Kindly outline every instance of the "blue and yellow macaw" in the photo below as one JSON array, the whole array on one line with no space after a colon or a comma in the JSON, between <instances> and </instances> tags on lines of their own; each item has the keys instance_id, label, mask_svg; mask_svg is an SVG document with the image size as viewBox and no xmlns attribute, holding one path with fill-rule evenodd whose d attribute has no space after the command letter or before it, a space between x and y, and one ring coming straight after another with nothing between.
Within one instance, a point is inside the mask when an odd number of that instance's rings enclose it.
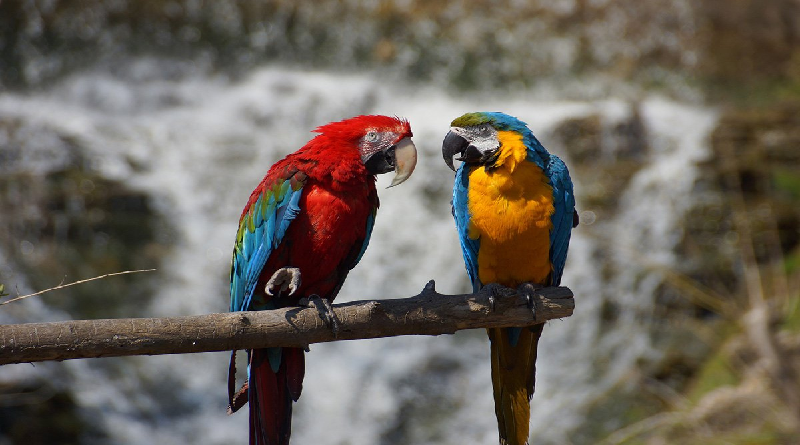
<instances>
[{"instance_id":1,"label":"blue and yellow macaw","mask_svg":"<svg viewBox=\"0 0 800 445\"><path fill-rule=\"evenodd\" d=\"M454 120L443 142L443 156L448 166L453 170L453 157L458 153L462 162L455 176L452 207L467 270L475 292L490 282L513 288L527 283L545 286L559 286L564 267L572 228L578 223L572 184L567 167L558 157L549 153L534 136L525 123L512 116L497 112L476 112L466 114ZM529 443L530 400L534 391L537 346L544 324L527 327L487 329L491 344L491 367L495 407L501 444L520 445Z\"/></svg>"}]
</instances>

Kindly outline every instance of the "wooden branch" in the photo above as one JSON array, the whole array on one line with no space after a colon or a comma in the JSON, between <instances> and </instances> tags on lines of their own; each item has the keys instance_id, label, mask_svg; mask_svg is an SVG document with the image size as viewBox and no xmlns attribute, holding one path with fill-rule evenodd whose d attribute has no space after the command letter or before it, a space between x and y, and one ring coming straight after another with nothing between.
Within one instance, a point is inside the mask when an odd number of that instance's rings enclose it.
<instances>
[{"instance_id":1,"label":"wooden branch","mask_svg":"<svg viewBox=\"0 0 800 445\"><path fill-rule=\"evenodd\" d=\"M524 326L570 316L575 306L571 290L565 287L535 288L526 285L518 290L488 286L477 294L445 295L437 293L432 280L419 295L409 298L350 302L332 306L340 324L337 337L322 320L318 309L297 307L266 311L220 313L196 316L160 318L82 320L61 322L0 325L0 365L4 364L99 357L191 353L272 347L304 347L312 343L409 335L431 335L450 334L463 329L517 326ZM527 302L526 292L535 304L535 319ZM493 311L489 302L493 294L496 303Z\"/></svg>"}]
</instances>

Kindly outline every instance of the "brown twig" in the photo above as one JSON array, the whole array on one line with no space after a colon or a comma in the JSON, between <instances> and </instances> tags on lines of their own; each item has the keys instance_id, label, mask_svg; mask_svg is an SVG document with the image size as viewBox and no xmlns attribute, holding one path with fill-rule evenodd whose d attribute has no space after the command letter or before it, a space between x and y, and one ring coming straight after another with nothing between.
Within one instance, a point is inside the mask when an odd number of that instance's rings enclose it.
<instances>
[{"instance_id":1,"label":"brown twig","mask_svg":"<svg viewBox=\"0 0 800 445\"><path fill-rule=\"evenodd\" d=\"M80 280L67 284L63 284L63 279L60 284L54 287L42 290L37 292L16 297L0 303L0 305L5 305L19 300L43 294L47 292L58 290L72 286L89 282L113 276L136 273L154 271L157 269L145 269L141 270L133 270L111 273L87 279Z\"/></svg>"}]
</instances>

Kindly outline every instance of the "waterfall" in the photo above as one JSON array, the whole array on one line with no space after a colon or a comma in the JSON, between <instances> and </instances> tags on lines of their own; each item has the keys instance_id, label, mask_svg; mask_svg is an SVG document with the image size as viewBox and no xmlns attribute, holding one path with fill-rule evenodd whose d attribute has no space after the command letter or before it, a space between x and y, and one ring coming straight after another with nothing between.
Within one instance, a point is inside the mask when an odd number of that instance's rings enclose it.
<instances>
[{"instance_id":1,"label":"waterfall","mask_svg":"<svg viewBox=\"0 0 800 445\"><path fill-rule=\"evenodd\" d=\"M400 187L386 189L389 178L379 178L380 209L368 251L349 277L337 301L416 295L429 279L435 279L440 293L461 293L469 287L450 211L452 173L441 160L440 145L452 119L468 111L503 111L523 119L546 146L566 159L574 175L579 211L594 211L581 203L581 166L570 165L569 148L547 142L554 127L566 119L598 114L606 127L629 118L632 109L624 99L593 101L539 101L534 91L496 97L479 94L449 95L430 86L388 85L376 73L307 72L273 65L255 69L236 80L208 72L175 74L156 59L138 59L121 75L97 68L78 72L39 92L0 95L0 118L13 118L52 129L77 140L99 172L148 194L177 235L173 247L155 267L161 272L155 298L135 316L160 317L226 311L230 252L239 215L251 191L273 163L311 138L315 126L359 114L394 114L410 120L420 158L414 176ZM580 425L587 406L603 398L635 368L638 360L660 354L650 340L648 321L659 276L647 264L669 267L677 261L672 252L679 239L681 215L691 203L685 198L695 180L694 163L705 155L705 138L716 123L715 111L649 96L639 106L649 145L642 167L631 178L613 216L580 226L574 232L563 283L574 290L577 308L573 317L548 323L542 340L531 430L538 443L563 443ZM484 332L473 331L438 337L406 337L311 345L303 394L295 408L293 442L360 445L429 443L434 444L493 443L497 437L489 372L489 345ZM0 382L33 377L58 378L73 391L85 416L109 435L111 443L245 443L247 435L247 415L225 416L227 352L178 356L136 357L111 367L114 359L94 359L42 365L17 365L0 367ZM11 316L0 311L1 322L29 322L60 317L42 309L42 302L34 298L23 301ZM603 305L612 301L620 310L613 327L601 323ZM614 265L610 276L602 270L601 259Z\"/></svg>"}]
</instances>

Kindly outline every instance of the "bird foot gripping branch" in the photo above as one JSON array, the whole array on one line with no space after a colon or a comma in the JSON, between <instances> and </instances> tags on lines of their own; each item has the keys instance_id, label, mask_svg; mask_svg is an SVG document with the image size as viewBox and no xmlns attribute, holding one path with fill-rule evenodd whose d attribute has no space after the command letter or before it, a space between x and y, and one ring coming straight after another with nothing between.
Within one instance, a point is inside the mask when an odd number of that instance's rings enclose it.
<instances>
[{"instance_id":1,"label":"bird foot gripping branch","mask_svg":"<svg viewBox=\"0 0 800 445\"><path fill-rule=\"evenodd\" d=\"M491 311L494 312L496 311L497 298L501 298L510 296L515 295L511 289L496 283L489 283L481 288L480 293L484 294L488 294L487 298Z\"/></svg>"},{"instance_id":2,"label":"bird foot gripping branch","mask_svg":"<svg viewBox=\"0 0 800 445\"><path fill-rule=\"evenodd\" d=\"M329 300L325 298L322 298L317 295L311 295L310 297L301 299L298 304L301 306L315 308L318 312L320 317L331 330L335 338L338 337L340 327L340 323Z\"/></svg>"},{"instance_id":3,"label":"bird foot gripping branch","mask_svg":"<svg viewBox=\"0 0 800 445\"><path fill-rule=\"evenodd\" d=\"M536 291L545 287L545 286L539 284L533 283L523 283L522 285L518 286L517 291L520 294L524 295L528 305L529 309L530 309L534 319L536 319L537 312L536 309L536 300L535 295Z\"/></svg>"},{"instance_id":4,"label":"bird foot gripping branch","mask_svg":"<svg viewBox=\"0 0 800 445\"><path fill-rule=\"evenodd\" d=\"M537 314L536 307L536 291L545 287L534 283L524 283L515 289L507 287L497 283L489 283L481 288L479 292L481 294L487 295L488 304L492 312L497 311L497 302L499 298L515 297L520 295L524 296L529 309L530 309L534 320Z\"/></svg>"}]
</instances>

